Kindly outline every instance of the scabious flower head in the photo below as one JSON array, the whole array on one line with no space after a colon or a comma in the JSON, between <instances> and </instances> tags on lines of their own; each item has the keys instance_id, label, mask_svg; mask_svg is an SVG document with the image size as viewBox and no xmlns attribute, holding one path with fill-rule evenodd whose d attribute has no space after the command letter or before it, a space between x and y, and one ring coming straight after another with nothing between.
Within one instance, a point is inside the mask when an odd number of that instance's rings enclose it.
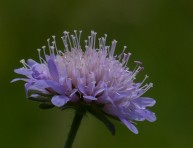
<instances>
[{"instance_id":1,"label":"scabious flower head","mask_svg":"<svg viewBox=\"0 0 193 148\"><path fill-rule=\"evenodd\" d=\"M154 85L151 83L143 85L148 76L145 76L144 80L138 83L134 82L136 75L144 68L140 66L142 62L136 61L135 63L137 64L135 69L131 70L126 66L130 57L131 53L125 53L126 45L123 50L119 55L114 55L117 41L113 39L111 46L106 46L106 39L107 35L98 39L99 43L99 47L96 47L96 32L91 31L91 34L85 42L85 50L82 49L80 43L81 31L75 31L74 36L65 31L62 39L64 46L64 50L59 50L56 44L55 35L51 43L49 38L48 41L48 52L45 46L38 50L39 58L39 63L29 58L26 63L25 60L21 60L23 67L15 70L16 73L26 76L23 78L17 78L12 81L22 80L25 81L25 90L28 98L32 98L34 100L42 102L48 102L57 107L62 108L68 103L77 104L81 103L88 104L93 104L102 106L101 109L104 113L113 117L121 121L133 132L137 134L139 130L133 125L134 121L140 121L147 120L151 122L156 120L155 114L146 108L153 106L156 102L151 98L141 96Z\"/></svg>"}]
</instances>

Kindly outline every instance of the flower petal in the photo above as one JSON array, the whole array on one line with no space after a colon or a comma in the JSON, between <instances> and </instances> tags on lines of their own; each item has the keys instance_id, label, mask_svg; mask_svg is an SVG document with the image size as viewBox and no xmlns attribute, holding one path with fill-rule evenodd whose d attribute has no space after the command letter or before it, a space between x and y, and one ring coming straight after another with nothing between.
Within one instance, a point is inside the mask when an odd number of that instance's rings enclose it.
<instances>
[{"instance_id":1,"label":"flower petal","mask_svg":"<svg viewBox=\"0 0 193 148\"><path fill-rule=\"evenodd\" d=\"M27 62L27 64L31 67L36 64L38 63L32 59L28 59Z\"/></svg>"},{"instance_id":2,"label":"flower petal","mask_svg":"<svg viewBox=\"0 0 193 148\"><path fill-rule=\"evenodd\" d=\"M156 121L156 118L155 113L152 112L146 109L147 110L142 110L138 112L144 117L144 118L150 122L152 122Z\"/></svg>"},{"instance_id":3,"label":"flower petal","mask_svg":"<svg viewBox=\"0 0 193 148\"><path fill-rule=\"evenodd\" d=\"M79 90L79 91L85 95L87 94L86 87L83 85L79 83L78 82L78 86L77 86Z\"/></svg>"},{"instance_id":4,"label":"flower petal","mask_svg":"<svg viewBox=\"0 0 193 148\"><path fill-rule=\"evenodd\" d=\"M67 96L61 95L54 95L56 96L52 97L51 101L55 106L60 107L61 107L69 101L69 98Z\"/></svg>"},{"instance_id":5,"label":"flower petal","mask_svg":"<svg viewBox=\"0 0 193 148\"><path fill-rule=\"evenodd\" d=\"M156 102L154 99L145 97L139 97L141 98L137 98L131 101L139 108L144 109L149 106L149 107L154 106L154 105Z\"/></svg>"},{"instance_id":6,"label":"flower petal","mask_svg":"<svg viewBox=\"0 0 193 148\"><path fill-rule=\"evenodd\" d=\"M38 81L31 83L30 84L27 88L27 92L29 90L39 90L43 91L43 90L45 91L46 89L51 91L55 91L52 93L63 94L64 94L64 90L62 86L58 83L54 81L50 80L38 80Z\"/></svg>"},{"instance_id":7,"label":"flower petal","mask_svg":"<svg viewBox=\"0 0 193 148\"><path fill-rule=\"evenodd\" d=\"M55 81L59 81L59 75L57 67L54 61L52 60L54 59L49 59L48 61L48 65L49 71L52 77Z\"/></svg>"},{"instance_id":8,"label":"flower petal","mask_svg":"<svg viewBox=\"0 0 193 148\"><path fill-rule=\"evenodd\" d=\"M15 69L14 72L18 74L24 75L28 77L30 77L32 75L32 71L33 70L29 69L23 67L21 68Z\"/></svg>"},{"instance_id":9,"label":"flower petal","mask_svg":"<svg viewBox=\"0 0 193 148\"><path fill-rule=\"evenodd\" d=\"M50 80L41 80L47 84L47 88L49 88L49 87L57 93L60 94L64 94L65 92L64 93L64 88L58 83L54 81Z\"/></svg>"},{"instance_id":10,"label":"flower petal","mask_svg":"<svg viewBox=\"0 0 193 148\"><path fill-rule=\"evenodd\" d=\"M124 118L123 117L119 117L122 122L128 127L126 128L129 128L133 133L138 134L138 131L136 127L131 123Z\"/></svg>"},{"instance_id":11,"label":"flower petal","mask_svg":"<svg viewBox=\"0 0 193 148\"><path fill-rule=\"evenodd\" d=\"M142 121L146 120L145 119L144 115L140 112L138 111L140 110L134 109L131 110L130 108L130 110L125 113L125 114L128 118L130 120ZM141 109L140 111L142 111Z\"/></svg>"}]
</instances>

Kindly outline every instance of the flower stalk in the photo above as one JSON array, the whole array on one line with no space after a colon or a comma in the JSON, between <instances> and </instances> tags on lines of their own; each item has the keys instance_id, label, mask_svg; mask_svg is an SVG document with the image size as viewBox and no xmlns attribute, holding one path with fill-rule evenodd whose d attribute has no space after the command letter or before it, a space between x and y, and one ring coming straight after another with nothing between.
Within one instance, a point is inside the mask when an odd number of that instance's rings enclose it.
<instances>
[{"instance_id":1,"label":"flower stalk","mask_svg":"<svg viewBox=\"0 0 193 148\"><path fill-rule=\"evenodd\" d=\"M74 116L70 131L67 138L64 148L71 148L75 138L80 125L83 117L86 112L86 111L85 109L80 107L80 108L75 111L75 116Z\"/></svg>"}]
</instances>

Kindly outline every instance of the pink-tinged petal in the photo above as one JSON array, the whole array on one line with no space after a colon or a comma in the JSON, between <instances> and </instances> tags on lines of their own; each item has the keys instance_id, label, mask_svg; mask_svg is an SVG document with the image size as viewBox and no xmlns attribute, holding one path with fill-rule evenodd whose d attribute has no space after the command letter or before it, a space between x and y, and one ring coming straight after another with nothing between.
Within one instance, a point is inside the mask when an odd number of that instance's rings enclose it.
<instances>
[{"instance_id":1,"label":"pink-tinged petal","mask_svg":"<svg viewBox=\"0 0 193 148\"><path fill-rule=\"evenodd\" d=\"M138 131L136 127L131 123L124 118L122 117L120 117L120 119L127 127L128 128L129 128L133 133L138 134Z\"/></svg>"},{"instance_id":2,"label":"pink-tinged petal","mask_svg":"<svg viewBox=\"0 0 193 148\"><path fill-rule=\"evenodd\" d=\"M54 95L56 96L52 97L51 101L55 106L60 107L61 107L66 104L69 100L69 98L63 95Z\"/></svg>"}]
</instances>

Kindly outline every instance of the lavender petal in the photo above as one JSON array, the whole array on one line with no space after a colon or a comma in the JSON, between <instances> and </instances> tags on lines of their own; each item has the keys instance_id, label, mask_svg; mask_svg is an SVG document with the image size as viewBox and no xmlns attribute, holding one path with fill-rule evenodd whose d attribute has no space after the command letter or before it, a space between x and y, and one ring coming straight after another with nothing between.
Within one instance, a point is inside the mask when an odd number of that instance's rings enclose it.
<instances>
[{"instance_id":1,"label":"lavender petal","mask_svg":"<svg viewBox=\"0 0 193 148\"><path fill-rule=\"evenodd\" d=\"M57 67L55 63L52 58L48 60L48 65L49 71L52 77L55 81L59 81L59 75Z\"/></svg>"},{"instance_id":2,"label":"lavender petal","mask_svg":"<svg viewBox=\"0 0 193 148\"><path fill-rule=\"evenodd\" d=\"M138 108L145 109L147 107L149 107L154 106L154 105L156 102L154 99L145 97L139 97L141 98L137 98L132 101Z\"/></svg>"},{"instance_id":3,"label":"lavender petal","mask_svg":"<svg viewBox=\"0 0 193 148\"><path fill-rule=\"evenodd\" d=\"M136 127L131 123L124 118L122 117L120 117L120 119L127 127L128 128L129 128L133 133L138 134L138 131Z\"/></svg>"},{"instance_id":4,"label":"lavender petal","mask_svg":"<svg viewBox=\"0 0 193 148\"><path fill-rule=\"evenodd\" d=\"M60 107L61 107L67 103L70 99L66 96L62 95L54 95L56 96L52 97L51 101L55 106Z\"/></svg>"}]
</instances>

